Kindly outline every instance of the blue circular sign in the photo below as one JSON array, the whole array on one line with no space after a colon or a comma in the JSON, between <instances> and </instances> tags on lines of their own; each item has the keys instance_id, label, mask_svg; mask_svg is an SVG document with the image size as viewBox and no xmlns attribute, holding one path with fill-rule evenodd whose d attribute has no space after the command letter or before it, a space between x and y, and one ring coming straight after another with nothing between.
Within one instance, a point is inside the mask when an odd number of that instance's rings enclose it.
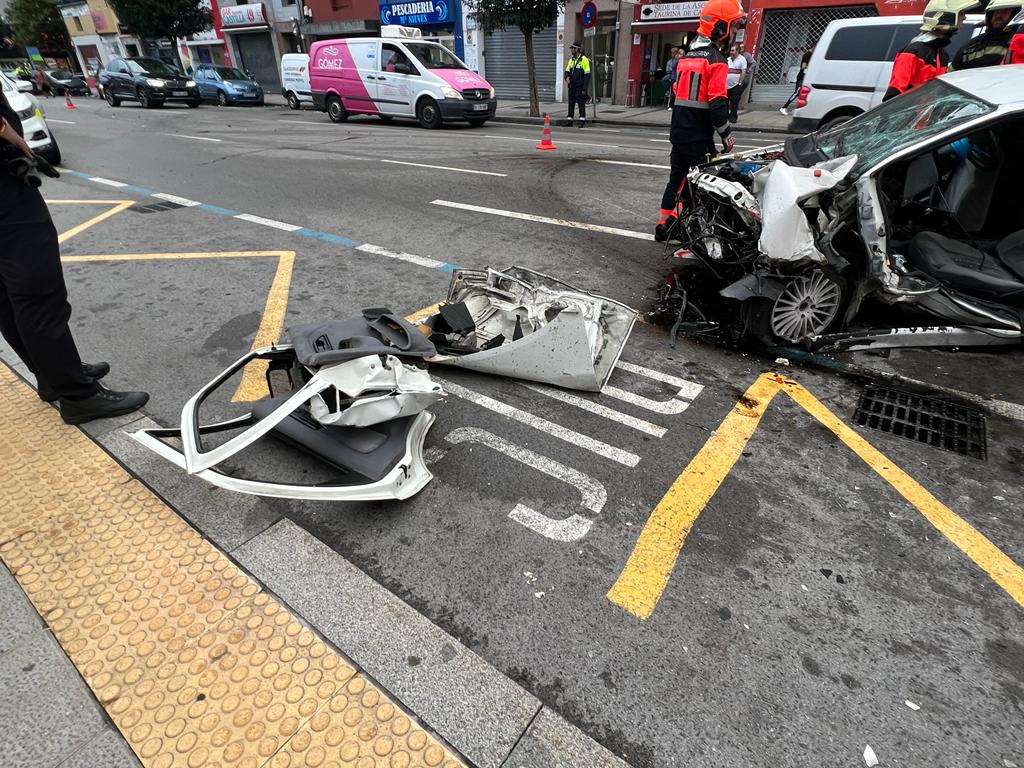
<instances>
[{"instance_id":1,"label":"blue circular sign","mask_svg":"<svg viewBox=\"0 0 1024 768\"><path fill-rule=\"evenodd\" d=\"M583 6L581 12L581 23L584 28L589 28L595 26L597 19L597 8L595 3L587 1Z\"/></svg>"}]
</instances>

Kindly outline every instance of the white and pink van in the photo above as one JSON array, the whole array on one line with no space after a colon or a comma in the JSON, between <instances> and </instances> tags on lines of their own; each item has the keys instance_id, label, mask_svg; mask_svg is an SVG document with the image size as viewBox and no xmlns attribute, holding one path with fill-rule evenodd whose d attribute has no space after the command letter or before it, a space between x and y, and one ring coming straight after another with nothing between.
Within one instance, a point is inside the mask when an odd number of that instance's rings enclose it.
<instances>
[{"instance_id":1,"label":"white and pink van","mask_svg":"<svg viewBox=\"0 0 1024 768\"><path fill-rule=\"evenodd\" d=\"M384 26L381 38L353 38L319 41L312 44L310 52L310 82L314 107L327 113L333 122L343 122L352 114L374 114L386 121L399 117L417 119L423 127L438 128L445 122L462 121L478 127L494 116L497 103L493 88L442 45L418 38L419 30Z\"/></svg>"}]
</instances>

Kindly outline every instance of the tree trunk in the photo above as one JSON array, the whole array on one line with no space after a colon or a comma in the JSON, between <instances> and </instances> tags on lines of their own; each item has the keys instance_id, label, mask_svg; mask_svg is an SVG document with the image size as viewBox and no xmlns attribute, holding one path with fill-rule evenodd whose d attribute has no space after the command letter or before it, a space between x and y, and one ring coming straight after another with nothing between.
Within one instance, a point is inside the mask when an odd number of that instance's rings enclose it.
<instances>
[{"instance_id":1,"label":"tree trunk","mask_svg":"<svg viewBox=\"0 0 1024 768\"><path fill-rule=\"evenodd\" d=\"M540 117L540 113L536 74L534 59L533 38L533 31L522 30L525 38L525 46L528 68L528 77L530 100L530 116L535 117Z\"/></svg>"}]
</instances>

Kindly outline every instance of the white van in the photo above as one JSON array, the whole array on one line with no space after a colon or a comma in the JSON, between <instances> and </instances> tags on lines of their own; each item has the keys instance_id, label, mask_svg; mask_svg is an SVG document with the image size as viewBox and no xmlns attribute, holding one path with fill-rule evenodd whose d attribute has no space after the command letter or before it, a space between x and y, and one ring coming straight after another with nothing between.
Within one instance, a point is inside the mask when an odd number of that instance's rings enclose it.
<instances>
[{"instance_id":1,"label":"white van","mask_svg":"<svg viewBox=\"0 0 1024 768\"><path fill-rule=\"evenodd\" d=\"M289 53L282 56L281 65L281 72L282 94L286 99L290 108L297 111L305 103L312 104L313 100L310 87L309 72L310 55L303 53Z\"/></svg>"},{"instance_id":2,"label":"white van","mask_svg":"<svg viewBox=\"0 0 1024 768\"><path fill-rule=\"evenodd\" d=\"M794 133L808 133L839 124L878 105L887 90L895 57L920 31L921 16L889 16L834 20L827 26L812 54L789 128ZM971 15L967 17L960 30L946 49L951 59L957 50L982 29L984 16Z\"/></svg>"}]
</instances>

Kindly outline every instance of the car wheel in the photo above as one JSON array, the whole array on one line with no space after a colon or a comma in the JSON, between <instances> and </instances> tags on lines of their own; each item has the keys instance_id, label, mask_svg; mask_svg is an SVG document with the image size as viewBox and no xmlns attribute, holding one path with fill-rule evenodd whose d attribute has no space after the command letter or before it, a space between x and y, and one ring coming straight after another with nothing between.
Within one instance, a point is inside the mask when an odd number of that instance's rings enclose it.
<instances>
[{"instance_id":1,"label":"car wheel","mask_svg":"<svg viewBox=\"0 0 1024 768\"><path fill-rule=\"evenodd\" d=\"M200 99L196 99L191 101L187 102L189 108L198 108L200 105L201 101Z\"/></svg>"},{"instance_id":2,"label":"car wheel","mask_svg":"<svg viewBox=\"0 0 1024 768\"><path fill-rule=\"evenodd\" d=\"M845 302L846 287L844 281L835 279L817 269L802 275L790 278L784 285L781 293L776 299L758 298L745 300L741 306L741 317L746 335L766 346L796 343L826 333L834 327L840 318Z\"/></svg>"},{"instance_id":3,"label":"car wheel","mask_svg":"<svg viewBox=\"0 0 1024 768\"><path fill-rule=\"evenodd\" d=\"M468 118L467 121L471 127L478 127L482 126L487 122L487 118Z\"/></svg>"},{"instance_id":4,"label":"car wheel","mask_svg":"<svg viewBox=\"0 0 1024 768\"><path fill-rule=\"evenodd\" d=\"M105 98L108 104L112 107L118 107L121 103L120 99L116 97L112 91L108 89L105 89Z\"/></svg>"},{"instance_id":5,"label":"car wheel","mask_svg":"<svg viewBox=\"0 0 1024 768\"><path fill-rule=\"evenodd\" d=\"M299 110L301 106L300 102L298 98L293 92L289 92L287 96L287 103L289 108L293 110Z\"/></svg>"},{"instance_id":6,"label":"car wheel","mask_svg":"<svg viewBox=\"0 0 1024 768\"><path fill-rule=\"evenodd\" d=\"M435 129L441 127L442 123L442 117L440 109L437 103L434 99L428 97L421 100L417 107L417 117L421 126L430 129Z\"/></svg>"},{"instance_id":7,"label":"car wheel","mask_svg":"<svg viewBox=\"0 0 1024 768\"><path fill-rule=\"evenodd\" d=\"M348 114L341 102L338 96L333 95L327 98L326 109L328 115L332 122L339 123L345 122L348 118Z\"/></svg>"},{"instance_id":8,"label":"car wheel","mask_svg":"<svg viewBox=\"0 0 1024 768\"><path fill-rule=\"evenodd\" d=\"M220 106L228 106L230 102L228 100L226 95L224 91L218 91L217 97L217 101Z\"/></svg>"},{"instance_id":9,"label":"car wheel","mask_svg":"<svg viewBox=\"0 0 1024 768\"><path fill-rule=\"evenodd\" d=\"M140 104L144 109L150 109L155 106L155 102L144 89L139 89L137 93Z\"/></svg>"},{"instance_id":10,"label":"car wheel","mask_svg":"<svg viewBox=\"0 0 1024 768\"><path fill-rule=\"evenodd\" d=\"M393 119L392 115L383 114L379 114L378 117L385 123L390 123Z\"/></svg>"},{"instance_id":11,"label":"car wheel","mask_svg":"<svg viewBox=\"0 0 1024 768\"><path fill-rule=\"evenodd\" d=\"M50 164L56 166L60 164L62 160L62 157L60 149L54 136L51 135L51 145L38 153Z\"/></svg>"}]
</instances>

